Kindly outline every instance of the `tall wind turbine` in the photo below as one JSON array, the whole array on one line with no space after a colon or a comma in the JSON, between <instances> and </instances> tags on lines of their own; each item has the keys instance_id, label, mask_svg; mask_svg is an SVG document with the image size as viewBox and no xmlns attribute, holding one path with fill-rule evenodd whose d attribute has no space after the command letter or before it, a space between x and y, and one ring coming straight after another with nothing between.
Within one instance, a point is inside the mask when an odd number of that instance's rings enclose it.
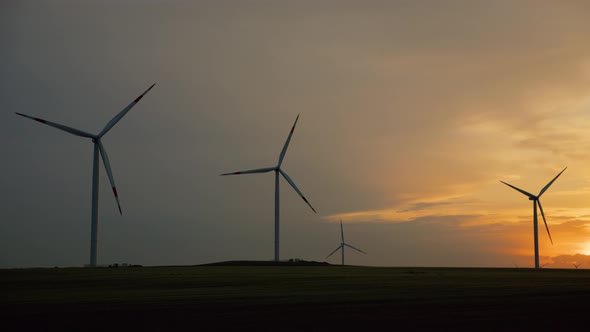
<instances>
[{"instance_id":1,"label":"tall wind turbine","mask_svg":"<svg viewBox=\"0 0 590 332\"><path fill-rule=\"evenodd\" d=\"M93 166L92 197L91 224L90 266L96 266L97 260L98 213L99 171L99 162L98 157L100 152L117 204L121 216L122 212L114 179L107 153L101 141L102 137L124 117L128 111L136 105L153 87L155 82L145 91L118 114L110 121L106 125L101 132L95 135L90 133L35 117L30 116L16 112L16 114L39 122L77 136L91 139L94 145Z\"/></svg>"},{"instance_id":2,"label":"tall wind turbine","mask_svg":"<svg viewBox=\"0 0 590 332\"><path fill-rule=\"evenodd\" d=\"M546 186L542 188L538 195L534 195L507 183L503 181L499 181L506 185L527 196L528 196L529 200L533 201L533 215L534 237L535 264L535 268L540 269L539 260L538 235L537 205L538 205L542 215L543 219L551 244L553 244L542 206L540 201L540 197L567 168L567 166L549 182Z\"/></svg>"},{"instance_id":3,"label":"tall wind turbine","mask_svg":"<svg viewBox=\"0 0 590 332\"><path fill-rule=\"evenodd\" d=\"M326 257L326 259L328 258L339 250L341 250L341 257L342 265L344 265L344 247L346 246L350 248L358 251L365 254L367 253L363 251L354 247L353 246L346 243L344 241L343 231L342 220L340 220L341 230L341 244L331 253Z\"/></svg>"},{"instance_id":4,"label":"tall wind turbine","mask_svg":"<svg viewBox=\"0 0 590 332\"><path fill-rule=\"evenodd\" d=\"M275 171L275 226L274 261L279 262L279 175L280 173L283 177L313 211L314 213L318 213L316 211L297 187L288 175L281 168L282 163L299 117L298 115L281 152L279 158L278 163L275 167L270 167L222 174L221 176L260 173L266 173L271 171Z\"/></svg>"}]
</instances>

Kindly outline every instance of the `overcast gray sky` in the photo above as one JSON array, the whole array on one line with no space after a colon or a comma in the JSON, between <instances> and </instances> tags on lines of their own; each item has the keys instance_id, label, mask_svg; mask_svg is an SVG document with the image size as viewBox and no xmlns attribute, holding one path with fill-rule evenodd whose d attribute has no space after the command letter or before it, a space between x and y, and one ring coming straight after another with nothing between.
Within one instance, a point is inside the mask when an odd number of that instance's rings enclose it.
<instances>
[{"instance_id":1,"label":"overcast gray sky","mask_svg":"<svg viewBox=\"0 0 590 332\"><path fill-rule=\"evenodd\" d=\"M123 210L120 217L103 167L101 171L98 262L104 264L127 262L148 265L196 264L237 259L270 260L273 256L274 179L272 173L220 178L219 173L274 165L297 113L301 115L283 166L318 211L316 216L285 182L281 182L281 257L322 261L339 243L338 219L344 219L346 240L370 254L348 253L348 264L392 266L492 266L533 265L531 211L527 198L498 183L503 179L532 192L539 189L565 166L570 167L545 195L544 206L555 244L551 246L545 233L540 233L542 262L558 267L568 267L574 262L590 262L589 218L590 174L586 174L590 141L589 47L590 7L583 1L46 1L5 1L0 4L0 156L0 267L81 266L89 260L92 142L14 115L21 112L95 133L153 82L157 86L103 138L115 176Z\"/></svg>"}]
</instances>

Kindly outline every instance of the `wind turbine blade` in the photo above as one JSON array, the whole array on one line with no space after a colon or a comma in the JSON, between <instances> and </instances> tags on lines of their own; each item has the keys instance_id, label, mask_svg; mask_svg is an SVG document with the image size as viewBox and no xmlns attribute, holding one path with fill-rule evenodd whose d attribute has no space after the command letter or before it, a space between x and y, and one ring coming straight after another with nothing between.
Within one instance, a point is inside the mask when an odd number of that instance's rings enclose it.
<instances>
[{"instance_id":1,"label":"wind turbine blade","mask_svg":"<svg viewBox=\"0 0 590 332\"><path fill-rule=\"evenodd\" d=\"M566 167L546 185L540 192L538 196L539 198L553 183L567 168L568 167Z\"/></svg>"},{"instance_id":2,"label":"wind turbine blade","mask_svg":"<svg viewBox=\"0 0 590 332\"><path fill-rule=\"evenodd\" d=\"M536 198L535 196L525 191L507 183L503 181L499 181L510 187L516 190L529 197L530 198Z\"/></svg>"},{"instance_id":3,"label":"wind turbine blade","mask_svg":"<svg viewBox=\"0 0 590 332\"><path fill-rule=\"evenodd\" d=\"M227 173L221 174L221 176L232 175L246 174L259 173L264 173L276 170L276 167L270 167L266 168L263 168L250 170Z\"/></svg>"},{"instance_id":4,"label":"wind turbine blade","mask_svg":"<svg viewBox=\"0 0 590 332\"><path fill-rule=\"evenodd\" d=\"M61 130L77 136L85 137L90 138L94 138L95 136L89 133L73 128L67 126L52 122L39 118L34 117L26 115L21 113L15 112L17 115L28 118L33 120L47 125Z\"/></svg>"},{"instance_id":5,"label":"wind turbine blade","mask_svg":"<svg viewBox=\"0 0 590 332\"><path fill-rule=\"evenodd\" d=\"M118 114L110 121L107 124L104 128L98 135L98 137L101 137L105 135L111 128L115 126L115 124L123 118L129 110L135 106L155 85L155 83L154 83L145 91L138 97L133 101Z\"/></svg>"},{"instance_id":6,"label":"wind turbine blade","mask_svg":"<svg viewBox=\"0 0 590 332\"><path fill-rule=\"evenodd\" d=\"M100 140L99 141L98 139L96 144L98 144L101 156L112 188L113 193L115 197L119 210L119 211L122 216L122 212L115 183L110 164L106 150Z\"/></svg>"},{"instance_id":7,"label":"wind turbine blade","mask_svg":"<svg viewBox=\"0 0 590 332\"><path fill-rule=\"evenodd\" d=\"M292 128L290 132L282 150L279 158L278 167L280 167L283 161L285 155L292 136L299 117L299 115L298 115Z\"/></svg>"},{"instance_id":8,"label":"wind turbine blade","mask_svg":"<svg viewBox=\"0 0 590 332\"><path fill-rule=\"evenodd\" d=\"M342 224L342 220L340 220L341 228L341 237L342 241L340 242L344 243L343 228Z\"/></svg>"},{"instance_id":9,"label":"wind turbine blade","mask_svg":"<svg viewBox=\"0 0 590 332\"><path fill-rule=\"evenodd\" d=\"M344 243L344 245L348 247L358 251L362 253L367 254L367 253L363 251L348 244Z\"/></svg>"},{"instance_id":10,"label":"wind turbine blade","mask_svg":"<svg viewBox=\"0 0 590 332\"><path fill-rule=\"evenodd\" d=\"M537 200L539 206L543 219L545 226L546 229L550 240L552 245L553 245L553 243L551 235L546 220L542 206L540 200Z\"/></svg>"},{"instance_id":11,"label":"wind turbine blade","mask_svg":"<svg viewBox=\"0 0 590 332\"><path fill-rule=\"evenodd\" d=\"M285 179L300 196L308 205L313 211L313 212L317 214L316 210L315 210L305 197L286 173L283 171L279 169L279 171L283 176Z\"/></svg>"},{"instance_id":12,"label":"wind turbine blade","mask_svg":"<svg viewBox=\"0 0 590 332\"><path fill-rule=\"evenodd\" d=\"M339 248L337 248L331 253L326 257L326 259L328 258L342 248L341 244L340 246L337 247Z\"/></svg>"}]
</instances>

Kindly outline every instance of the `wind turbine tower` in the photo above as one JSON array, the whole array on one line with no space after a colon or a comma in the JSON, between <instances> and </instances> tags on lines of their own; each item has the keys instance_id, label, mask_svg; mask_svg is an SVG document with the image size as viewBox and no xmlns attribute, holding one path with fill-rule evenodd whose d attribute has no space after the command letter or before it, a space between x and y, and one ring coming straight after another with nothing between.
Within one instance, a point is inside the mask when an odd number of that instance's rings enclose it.
<instances>
[{"instance_id":1,"label":"wind turbine tower","mask_svg":"<svg viewBox=\"0 0 590 332\"><path fill-rule=\"evenodd\" d=\"M521 189L502 181L499 181L528 197L533 203L533 216L534 238L535 269L540 269L539 258L538 235L538 228L537 205L538 205L540 211L544 221L545 227L552 245L553 243L546 220L542 206L540 200L540 198L543 194L553 183L567 168L567 166L553 178L546 186L542 188L538 195L534 195Z\"/></svg>"},{"instance_id":2,"label":"wind turbine tower","mask_svg":"<svg viewBox=\"0 0 590 332\"><path fill-rule=\"evenodd\" d=\"M107 153L105 148L101 141L104 135L118 123L126 114L133 107L153 88L155 82L145 91L118 114L110 121L106 125L99 134L93 134L70 127L20 113L15 114L25 117L77 136L91 139L94 147L93 160L92 200L91 217L91 235L90 258L90 266L95 267L97 263L98 218L99 168L99 154L100 154L112 188L113 193L117 203L120 214L122 215L122 212L114 179Z\"/></svg>"},{"instance_id":3,"label":"wind turbine tower","mask_svg":"<svg viewBox=\"0 0 590 332\"><path fill-rule=\"evenodd\" d=\"M341 230L341 244L331 253L326 257L326 259L330 257L332 255L339 250L341 250L341 264L344 265L344 248L345 246L358 251L362 253L366 254L366 252L352 246L352 245L345 243L343 233L343 229L342 220L340 220Z\"/></svg>"},{"instance_id":4,"label":"wind turbine tower","mask_svg":"<svg viewBox=\"0 0 590 332\"><path fill-rule=\"evenodd\" d=\"M264 168L221 174L222 176L261 173L265 173L273 171L275 172L275 217L274 252L274 261L279 262L279 219L280 215L279 210L279 174L284 178L304 201L312 210L314 213L318 213L316 211L288 175L281 167L296 125L299 117L298 115L280 154L277 165L276 166Z\"/></svg>"}]
</instances>

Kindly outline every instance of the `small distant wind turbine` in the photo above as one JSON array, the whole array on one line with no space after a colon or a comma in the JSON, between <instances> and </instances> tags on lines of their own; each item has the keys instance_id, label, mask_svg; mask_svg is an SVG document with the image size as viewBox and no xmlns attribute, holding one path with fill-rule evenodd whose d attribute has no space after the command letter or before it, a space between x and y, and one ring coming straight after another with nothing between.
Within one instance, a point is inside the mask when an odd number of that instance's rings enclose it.
<instances>
[{"instance_id":1,"label":"small distant wind turbine","mask_svg":"<svg viewBox=\"0 0 590 332\"><path fill-rule=\"evenodd\" d=\"M93 165L92 199L91 220L91 238L90 261L90 266L96 266L97 260L98 212L99 172L99 162L98 157L100 152L117 204L121 216L122 212L114 179L107 153L100 139L125 116L127 112L137 104L143 97L148 92L154 87L155 83L132 102L111 120L107 124L99 134L93 134L42 119L16 112L17 115L25 117L80 137L89 138L92 140L94 146Z\"/></svg>"},{"instance_id":2,"label":"small distant wind turbine","mask_svg":"<svg viewBox=\"0 0 590 332\"><path fill-rule=\"evenodd\" d=\"M576 270L577 268L578 270L579 266L583 265L580 263L575 263L573 264Z\"/></svg>"},{"instance_id":3,"label":"small distant wind turbine","mask_svg":"<svg viewBox=\"0 0 590 332\"><path fill-rule=\"evenodd\" d=\"M341 230L341 244L331 253L326 257L326 259L328 258L339 250L341 250L341 261L343 266L344 264L344 247L346 246L350 248L358 251L365 254L367 253L363 251L354 247L353 246L346 243L344 241L343 231L342 220L340 220Z\"/></svg>"},{"instance_id":4,"label":"small distant wind turbine","mask_svg":"<svg viewBox=\"0 0 590 332\"><path fill-rule=\"evenodd\" d=\"M291 179L281 168L282 163L299 117L298 115L291 130L280 154L277 166L229 173L220 174L223 175L221 176L260 173L264 173L274 171L275 173L275 232L274 261L279 262L279 175L280 173L283 177L291 186L312 210L314 213L318 213L316 211Z\"/></svg>"},{"instance_id":5,"label":"small distant wind turbine","mask_svg":"<svg viewBox=\"0 0 590 332\"><path fill-rule=\"evenodd\" d=\"M506 185L527 196L528 196L529 200L533 200L533 215L534 237L535 269L540 269L539 260L538 235L537 203L541 212L544 222L551 244L553 243L545 217L542 206L540 201L540 197L567 168L566 167L544 187L541 190L537 196L533 195L525 191L507 183L503 181L499 181Z\"/></svg>"}]
</instances>

